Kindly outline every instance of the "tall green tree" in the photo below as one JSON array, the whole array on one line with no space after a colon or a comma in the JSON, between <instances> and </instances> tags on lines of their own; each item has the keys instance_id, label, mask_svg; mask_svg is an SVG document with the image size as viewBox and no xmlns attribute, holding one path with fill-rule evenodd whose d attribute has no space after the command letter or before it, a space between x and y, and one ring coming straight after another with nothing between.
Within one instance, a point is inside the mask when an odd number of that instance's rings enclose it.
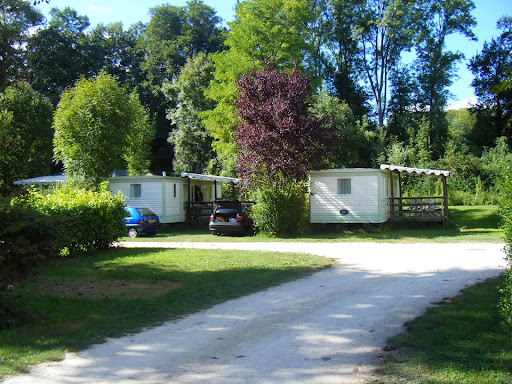
<instances>
[{"instance_id":1,"label":"tall green tree","mask_svg":"<svg viewBox=\"0 0 512 384\"><path fill-rule=\"evenodd\" d=\"M237 4L235 21L229 23L230 31L226 38L225 44L228 49L212 56L215 65L214 80L205 95L217 102L215 109L205 114L204 121L207 128L214 140L213 147L217 154L224 173L233 175L236 150L233 140L233 130L236 119L233 103L237 97L236 81L244 74L256 69L262 69L268 61L279 68L292 68L294 62L310 55L312 50L310 24L314 16L313 8L307 0L245 0Z\"/></svg>"},{"instance_id":2,"label":"tall green tree","mask_svg":"<svg viewBox=\"0 0 512 384\"><path fill-rule=\"evenodd\" d=\"M331 71L329 53L325 48L328 47L331 37L331 31L334 26L331 8L329 4L329 0L309 0L313 11L313 20L309 23L310 27L310 38L311 52L309 56L305 57L305 61L308 62L308 69L313 79L325 79L330 76Z\"/></svg>"},{"instance_id":3,"label":"tall green tree","mask_svg":"<svg viewBox=\"0 0 512 384\"><path fill-rule=\"evenodd\" d=\"M481 124L473 134L477 144L484 145L489 145L488 141L493 142L496 137L505 136L512 140L512 87L500 87L509 77L512 70L512 17L502 17L497 24L502 31L500 35L489 42L485 42L481 52L474 56L470 61L469 67L473 73L474 77L472 85L478 98L479 105L477 109L479 120L485 120L487 124Z\"/></svg>"},{"instance_id":4,"label":"tall green tree","mask_svg":"<svg viewBox=\"0 0 512 384\"><path fill-rule=\"evenodd\" d=\"M176 128L170 133L169 142L174 146L174 156L173 165L174 171L178 174L183 171L187 172L204 173L209 167L214 155L211 146L212 141L200 117L200 112L214 108L214 102L210 99L205 99L204 90L213 78L212 73L214 69L212 60L205 54L201 52L188 59L178 76L172 82L165 85L163 89L167 97L177 101L177 107L169 110L168 118Z\"/></svg>"},{"instance_id":5,"label":"tall green tree","mask_svg":"<svg viewBox=\"0 0 512 384\"><path fill-rule=\"evenodd\" d=\"M95 45L93 40L86 31L90 24L86 16L80 15L73 9L67 7L62 10L53 7L50 13L50 20L46 28L41 29L32 37L27 46L27 65L29 69L27 77L35 89L48 96L56 104L65 88L72 86L81 76L88 77L98 73L102 66L102 53L99 47Z\"/></svg>"},{"instance_id":6,"label":"tall green tree","mask_svg":"<svg viewBox=\"0 0 512 384\"><path fill-rule=\"evenodd\" d=\"M2 0L0 3L0 91L2 91L22 72L23 66L23 59L25 52L22 48L29 39L29 30L34 27L42 24L42 15L33 8L29 3L24 0Z\"/></svg>"},{"instance_id":7,"label":"tall green tree","mask_svg":"<svg viewBox=\"0 0 512 384\"><path fill-rule=\"evenodd\" d=\"M361 49L358 40L354 38L353 29L358 21L359 15L357 11L357 7L360 2L351 0L330 0L330 15L333 27L326 45L330 59L331 81L336 95L340 100L345 101L353 112L357 119L361 119L371 111L367 102L369 96L361 84L360 79L365 74L362 72Z\"/></svg>"},{"instance_id":8,"label":"tall green tree","mask_svg":"<svg viewBox=\"0 0 512 384\"><path fill-rule=\"evenodd\" d=\"M375 155L372 150L372 135L365 128L364 121L358 120L355 116L347 102L339 100L337 97L329 96L324 90L315 96L313 109L316 115L322 119L329 122L333 128L336 139L334 141L334 148L329 159L329 167L333 168L348 167L369 167L373 165L372 155Z\"/></svg>"},{"instance_id":9,"label":"tall green tree","mask_svg":"<svg viewBox=\"0 0 512 384\"><path fill-rule=\"evenodd\" d=\"M52 140L53 136L52 123L52 115L53 109L49 100L33 90L27 82L19 82L8 87L0 95L0 195L5 195L11 190L13 181L20 179L48 174L52 169Z\"/></svg>"},{"instance_id":10,"label":"tall green tree","mask_svg":"<svg viewBox=\"0 0 512 384\"><path fill-rule=\"evenodd\" d=\"M444 113L449 96L448 87L452 84L456 69L455 65L464 55L459 52L451 52L446 49L446 39L453 34L460 34L472 40L477 40L471 29L477 24L471 13L475 6L472 0L425 0L419 2L417 9L419 22L417 23L419 31L416 40L415 48L417 53L416 65L417 77L419 86L417 100L421 108L427 111L429 135L428 144L431 148L432 155L436 159L442 156L448 133L448 128Z\"/></svg>"},{"instance_id":11,"label":"tall green tree","mask_svg":"<svg viewBox=\"0 0 512 384\"><path fill-rule=\"evenodd\" d=\"M390 114L388 122L387 132L388 136L396 138L400 142L409 144L410 140L414 140L418 129L415 104L416 96L417 82L408 66L398 65L392 72L390 76L391 86L391 92L389 104L389 108Z\"/></svg>"},{"instance_id":12,"label":"tall green tree","mask_svg":"<svg viewBox=\"0 0 512 384\"><path fill-rule=\"evenodd\" d=\"M155 119L156 133L152 142L151 171L158 173L164 170L168 172L172 171L173 148L167 141L172 128L166 118L167 110L175 107L175 100L166 99L162 91L162 85L166 82L172 81L173 77L177 75L185 63L187 58L199 52L209 53L216 52L221 49L224 36L221 20L216 14L215 10L198 0L191 0L184 6L180 7L167 4L150 9L151 20L142 34L138 44L138 49L144 56L141 65L145 78L138 86L142 101L149 109Z\"/></svg>"},{"instance_id":13,"label":"tall green tree","mask_svg":"<svg viewBox=\"0 0 512 384\"><path fill-rule=\"evenodd\" d=\"M399 62L401 55L404 51L409 50L412 45L415 29L413 19L413 0L363 0L361 1L350 1L351 9L357 16L351 27L353 38L357 40L359 45L359 54L365 79L370 88L375 106L379 127L383 127L387 113L389 76L391 72Z\"/></svg>"},{"instance_id":14,"label":"tall green tree","mask_svg":"<svg viewBox=\"0 0 512 384\"><path fill-rule=\"evenodd\" d=\"M145 52L145 58L142 66L150 82L161 86L167 80L171 80L174 75L178 73L185 63L187 58L196 53L202 52L206 53L215 52L221 49L223 41L223 29L221 25L221 19L216 15L216 11L199 0L189 0L186 5L181 7L168 4L155 7L150 10L151 19L144 32L140 47Z\"/></svg>"},{"instance_id":15,"label":"tall green tree","mask_svg":"<svg viewBox=\"0 0 512 384\"><path fill-rule=\"evenodd\" d=\"M90 33L90 38L95 51L96 51L99 62L96 66L102 70L116 77L120 83L133 89L144 80L140 66L144 55L137 49L137 42L144 27L141 23L136 24L125 30L122 23L117 22L108 25L102 24L98 24Z\"/></svg>"},{"instance_id":16,"label":"tall green tree","mask_svg":"<svg viewBox=\"0 0 512 384\"><path fill-rule=\"evenodd\" d=\"M95 78L78 80L74 88L64 92L54 116L54 157L56 161L62 161L66 174L80 178L92 185L97 185L114 171L128 168L132 174L144 171L148 165L148 144L153 132L147 115L136 94L128 94L126 90L120 87L112 76L102 73Z\"/></svg>"}]
</instances>

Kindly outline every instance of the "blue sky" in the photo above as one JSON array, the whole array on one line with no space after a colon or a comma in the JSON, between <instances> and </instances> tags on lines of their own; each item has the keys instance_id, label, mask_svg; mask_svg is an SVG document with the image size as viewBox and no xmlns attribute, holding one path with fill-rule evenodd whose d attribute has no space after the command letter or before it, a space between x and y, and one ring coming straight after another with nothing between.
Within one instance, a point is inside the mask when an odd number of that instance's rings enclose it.
<instances>
[{"instance_id":1,"label":"blue sky","mask_svg":"<svg viewBox=\"0 0 512 384\"><path fill-rule=\"evenodd\" d=\"M473 12L477 22L474 32L478 38L477 43L458 36L452 36L448 42L448 48L454 51L457 50L465 54L466 60L458 65L458 78L450 89L455 96L451 104L464 106L468 100L475 97L471 86L472 76L466 65L469 59L482 49L483 43L497 36L499 32L496 28L496 23L499 18L504 15L512 16L512 0L474 0L476 8ZM49 4L42 3L37 7L46 15L52 7L63 8L68 6L76 10L79 14L88 16L93 26L101 22L105 24L122 21L125 28L140 21L145 22L149 21L149 8L166 3L181 6L186 4L187 0L147 0L143 1L135 0L50 0ZM227 22L234 19L234 6L238 0L202 0L208 5L215 9L220 17Z\"/></svg>"}]
</instances>

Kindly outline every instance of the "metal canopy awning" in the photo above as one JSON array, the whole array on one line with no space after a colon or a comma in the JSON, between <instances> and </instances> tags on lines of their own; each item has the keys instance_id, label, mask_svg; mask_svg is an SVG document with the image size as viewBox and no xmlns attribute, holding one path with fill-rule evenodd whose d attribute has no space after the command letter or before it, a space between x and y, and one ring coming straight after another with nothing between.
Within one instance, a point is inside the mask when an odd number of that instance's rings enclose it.
<instances>
[{"instance_id":1,"label":"metal canopy awning","mask_svg":"<svg viewBox=\"0 0 512 384\"><path fill-rule=\"evenodd\" d=\"M65 178L67 178L63 175L53 175L51 176L43 176L25 179L14 181L13 184L18 185L50 185L65 182Z\"/></svg>"},{"instance_id":2,"label":"metal canopy awning","mask_svg":"<svg viewBox=\"0 0 512 384\"><path fill-rule=\"evenodd\" d=\"M441 221L444 227L448 219L448 201L447 178L451 177L450 171L407 167L385 164L381 164L380 169L389 171L390 179L390 216L392 221L402 221L411 218L421 221ZM442 184L442 196L415 196L403 197L402 192L401 174L439 177ZM394 173L398 178L398 190L394 191L394 182L393 177Z\"/></svg>"},{"instance_id":3,"label":"metal canopy awning","mask_svg":"<svg viewBox=\"0 0 512 384\"><path fill-rule=\"evenodd\" d=\"M180 174L182 178L187 178L188 188L187 186L188 196L188 201L186 204L186 218L187 222L198 218L209 217L212 211L212 202L207 206L206 217L202 213L205 203L201 201L192 201L191 180L213 181L214 185L214 202L216 202L218 198L217 193L217 182L222 182L231 183L232 187L232 196L235 196L235 186L239 181L239 179L235 178L211 175L200 174L187 172L181 172Z\"/></svg>"},{"instance_id":4,"label":"metal canopy awning","mask_svg":"<svg viewBox=\"0 0 512 384\"><path fill-rule=\"evenodd\" d=\"M235 184L239 182L238 178L225 177L221 176L209 175L200 174L185 172L181 172L181 177L192 179L208 181L227 182Z\"/></svg>"},{"instance_id":5,"label":"metal canopy awning","mask_svg":"<svg viewBox=\"0 0 512 384\"><path fill-rule=\"evenodd\" d=\"M404 173L420 175L441 176L450 177L451 175L450 171L444 170L439 170L427 169L407 167L393 165L385 164L381 164L379 169L384 170L395 171L400 173Z\"/></svg>"}]
</instances>

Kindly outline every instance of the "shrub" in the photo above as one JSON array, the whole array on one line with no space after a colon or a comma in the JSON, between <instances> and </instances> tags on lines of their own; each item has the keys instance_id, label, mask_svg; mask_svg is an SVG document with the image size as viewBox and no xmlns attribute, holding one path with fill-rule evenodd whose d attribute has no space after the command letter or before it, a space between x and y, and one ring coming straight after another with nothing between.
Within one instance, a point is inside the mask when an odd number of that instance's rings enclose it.
<instances>
[{"instance_id":1,"label":"shrub","mask_svg":"<svg viewBox=\"0 0 512 384\"><path fill-rule=\"evenodd\" d=\"M0 292L0 330L11 328L24 323L30 318L31 318L31 314L18 303L16 299L14 300L6 300L4 296Z\"/></svg>"},{"instance_id":2,"label":"shrub","mask_svg":"<svg viewBox=\"0 0 512 384\"><path fill-rule=\"evenodd\" d=\"M505 259L506 259L508 266L505 280L500 288L501 297L500 302L500 310L503 316L505 324L512 330L512 168L509 166L503 176L503 180L501 186L501 196L500 207L501 225L505 233L505 237L506 245L505 249L506 255Z\"/></svg>"},{"instance_id":3,"label":"shrub","mask_svg":"<svg viewBox=\"0 0 512 384\"><path fill-rule=\"evenodd\" d=\"M124 206L124 199L121 194L113 195L103 186L97 191L76 188L76 186L68 184L50 192L31 190L26 198L22 200L18 199L16 203L28 206L51 218L59 218L57 231L60 244L70 252L85 252L105 248L125 234L125 227L123 221L125 215Z\"/></svg>"},{"instance_id":4,"label":"shrub","mask_svg":"<svg viewBox=\"0 0 512 384\"><path fill-rule=\"evenodd\" d=\"M306 194L305 194L301 185L291 182L282 184L277 186L271 185L260 186L255 190L254 195L256 204L251 208L251 214L256 228L270 236L296 236L306 224L308 211Z\"/></svg>"},{"instance_id":5,"label":"shrub","mask_svg":"<svg viewBox=\"0 0 512 384\"><path fill-rule=\"evenodd\" d=\"M21 278L31 271L34 267L43 263L56 256L58 252L59 246L57 239L57 233L56 220L46 216L29 207L13 207L5 203L0 203L0 221L2 224L0 227L0 288L4 287Z\"/></svg>"},{"instance_id":6,"label":"shrub","mask_svg":"<svg viewBox=\"0 0 512 384\"><path fill-rule=\"evenodd\" d=\"M7 289L14 283L25 277L37 266L50 260L57 255L59 247L56 234L56 220L41 214L32 208L11 206L8 201L0 201L0 246L0 330L14 326L23 322L28 314L15 302L7 302L2 294L3 290Z\"/></svg>"},{"instance_id":7,"label":"shrub","mask_svg":"<svg viewBox=\"0 0 512 384\"><path fill-rule=\"evenodd\" d=\"M89 251L107 247L114 241L125 234L123 219L125 215L123 197L119 195L112 196L105 188L97 192L75 188L69 184L53 191L30 190L26 197L13 199L10 203L0 201L0 269L0 291L27 275L33 268L54 258L61 254ZM18 308L16 303L7 303L0 292L0 330L23 322L27 314Z\"/></svg>"}]
</instances>

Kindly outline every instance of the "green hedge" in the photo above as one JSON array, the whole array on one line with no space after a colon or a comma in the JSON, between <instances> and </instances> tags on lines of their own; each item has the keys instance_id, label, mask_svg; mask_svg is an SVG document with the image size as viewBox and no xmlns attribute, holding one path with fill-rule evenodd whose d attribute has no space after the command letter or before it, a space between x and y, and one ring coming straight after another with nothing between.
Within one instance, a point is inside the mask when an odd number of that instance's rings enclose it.
<instances>
[{"instance_id":1,"label":"green hedge","mask_svg":"<svg viewBox=\"0 0 512 384\"><path fill-rule=\"evenodd\" d=\"M5 286L17 280L27 274L34 267L54 257L58 254L59 246L57 239L57 219L50 218L31 208L25 207L13 207L6 203L0 204L0 221L2 224L0 227L0 288Z\"/></svg>"},{"instance_id":2,"label":"green hedge","mask_svg":"<svg viewBox=\"0 0 512 384\"><path fill-rule=\"evenodd\" d=\"M52 219L58 219L57 240L63 248L67 249L70 253L91 251L108 247L115 241L125 234L125 226L123 220L125 216L123 195L113 195L103 186L100 191L94 191L76 188L72 185L65 185L51 192L36 190L31 190L25 198L16 200L14 204L30 207Z\"/></svg>"},{"instance_id":3,"label":"green hedge","mask_svg":"<svg viewBox=\"0 0 512 384\"><path fill-rule=\"evenodd\" d=\"M256 203L251 209L251 216L257 229L272 237L279 236L295 236L299 233L304 230L307 225L309 211L307 198L302 185L291 182L278 185L259 186L253 193L254 199Z\"/></svg>"},{"instance_id":4,"label":"green hedge","mask_svg":"<svg viewBox=\"0 0 512 384\"><path fill-rule=\"evenodd\" d=\"M500 205L501 225L504 230L505 234L506 248L505 246L506 255L506 259L508 266L506 273L506 277L504 282L500 288L501 297L500 304L500 310L504 318L504 322L509 326L512 332L512 168L509 166L503 176L503 181L501 187L501 198Z\"/></svg>"},{"instance_id":5,"label":"green hedge","mask_svg":"<svg viewBox=\"0 0 512 384\"><path fill-rule=\"evenodd\" d=\"M48 191L30 190L27 195L9 201L0 201L0 282L0 330L22 322L26 314L15 306L5 304L1 291L24 277L36 266L59 256L93 251L107 247L126 233L124 222L124 198L120 195L113 196L104 188L96 192L75 188L68 184L56 190Z\"/></svg>"}]
</instances>

